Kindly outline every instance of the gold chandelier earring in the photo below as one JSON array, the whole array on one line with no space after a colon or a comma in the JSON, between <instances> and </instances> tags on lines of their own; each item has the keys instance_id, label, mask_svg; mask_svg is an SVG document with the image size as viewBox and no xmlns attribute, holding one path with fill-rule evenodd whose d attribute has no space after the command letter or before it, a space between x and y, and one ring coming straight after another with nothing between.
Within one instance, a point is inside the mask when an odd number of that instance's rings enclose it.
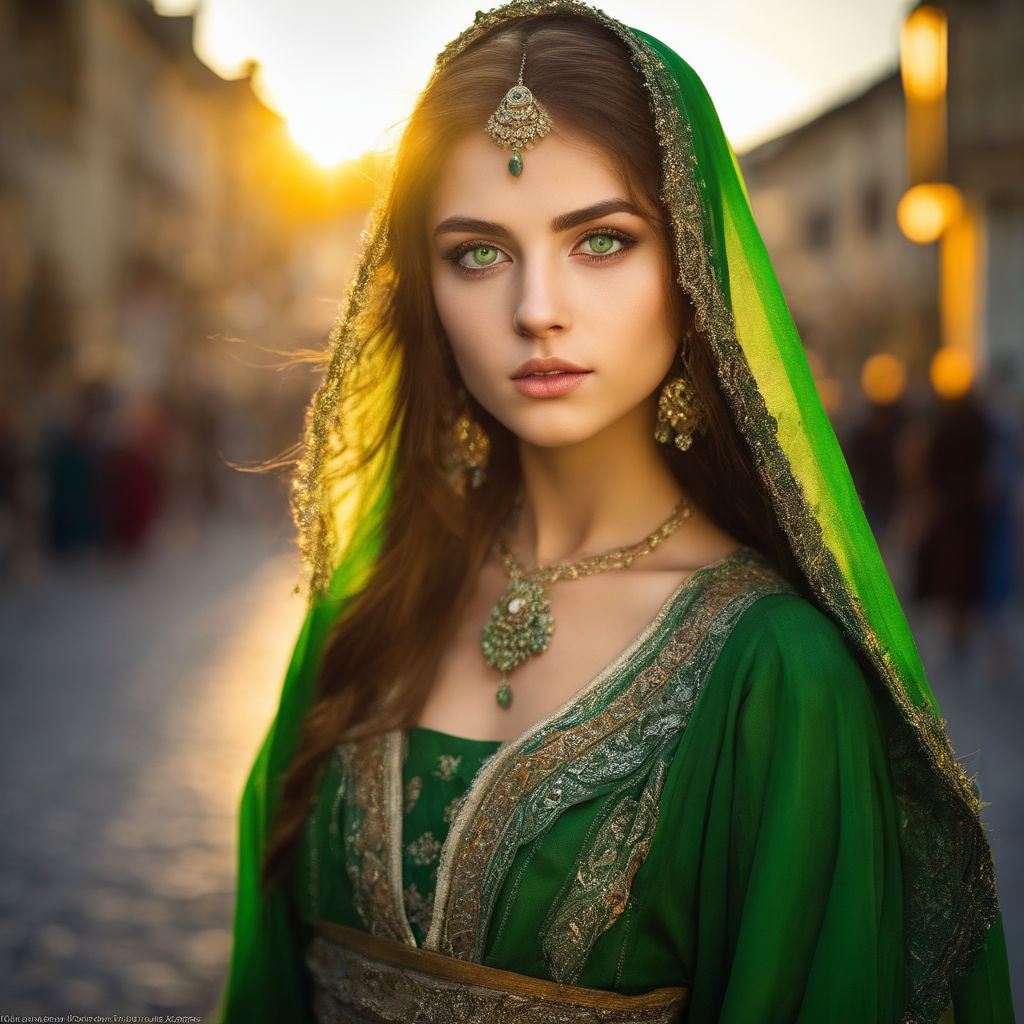
<instances>
[{"instance_id":1,"label":"gold chandelier earring","mask_svg":"<svg viewBox=\"0 0 1024 1024\"><path fill-rule=\"evenodd\" d=\"M471 414L465 392L460 390L459 401L461 410L452 423L442 457L445 474L460 493L464 492L466 483L473 489L479 488L485 480L490 454L490 440L483 428Z\"/></svg>"},{"instance_id":2,"label":"gold chandelier earring","mask_svg":"<svg viewBox=\"0 0 1024 1024\"><path fill-rule=\"evenodd\" d=\"M685 452L690 448L696 433L706 432L706 417L692 380L681 365L679 372L667 381L659 393L655 437L662 444L673 443L678 450Z\"/></svg>"}]
</instances>

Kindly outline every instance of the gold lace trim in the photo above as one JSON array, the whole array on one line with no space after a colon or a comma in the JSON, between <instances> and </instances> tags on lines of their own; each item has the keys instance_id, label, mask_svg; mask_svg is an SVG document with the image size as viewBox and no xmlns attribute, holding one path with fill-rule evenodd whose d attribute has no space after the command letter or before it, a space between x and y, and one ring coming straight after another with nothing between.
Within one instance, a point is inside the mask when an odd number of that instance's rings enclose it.
<instances>
[{"instance_id":1,"label":"gold lace trim","mask_svg":"<svg viewBox=\"0 0 1024 1024\"><path fill-rule=\"evenodd\" d=\"M667 764L659 760L638 798L628 793L611 801L598 829L579 856L577 872L563 896L556 901L543 926L541 944L551 976L557 981L571 984L578 978L596 941L624 912L629 902L633 878L648 854L658 819L660 797L668 770Z\"/></svg>"},{"instance_id":2,"label":"gold lace trim","mask_svg":"<svg viewBox=\"0 0 1024 1024\"><path fill-rule=\"evenodd\" d=\"M346 801L349 821L344 833L345 857L356 909L366 928L377 937L416 944L405 912L402 883L401 828L404 799L401 786L404 743L401 733L393 732L341 745L338 749L344 768L340 789Z\"/></svg>"},{"instance_id":3,"label":"gold lace trim","mask_svg":"<svg viewBox=\"0 0 1024 1024\"><path fill-rule=\"evenodd\" d=\"M682 1021L689 992L684 988L665 988L635 996L559 984L451 958L373 937L357 930L321 921L305 956L314 980L313 1004L316 1018L320 1024L443 1024L474 1021L483 1024L666 1024Z\"/></svg>"}]
</instances>

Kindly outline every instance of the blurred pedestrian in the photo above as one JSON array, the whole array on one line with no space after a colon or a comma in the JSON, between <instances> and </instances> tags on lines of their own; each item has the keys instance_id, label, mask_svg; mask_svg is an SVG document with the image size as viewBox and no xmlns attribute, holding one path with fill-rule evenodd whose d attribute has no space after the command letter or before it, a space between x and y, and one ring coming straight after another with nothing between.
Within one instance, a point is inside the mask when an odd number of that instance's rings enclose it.
<instances>
[{"instance_id":1,"label":"blurred pedestrian","mask_svg":"<svg viewBox=\"0 0 1024 1024\"><path fill-rule=\"evenodd\" d=\"M989 538L983 593L983 603L994 677L1008 682L1011 669L1011 609L1019 595L1024 521L1022 506L1024 474L1024 433L1019 405L1014 399L1014 376L1010 366L995 366L992 371L986 391L988 413L990 424L990 495L987 531Z\"/></svg>"},{"instance_id":2,"label":"blurred pedestrian","mask_svg":"<svg viewBox=\"0 0 1024 1024\"><path fill-rule=\"evenodd\" d=\"M50 547L54 554L61 557L100 547L106 534L103 510L104 500L101 481L103 396L101 390L91 385L77 387L67 410L61 410L56 421L51 426L46 460L48 487L48 532Z\"/></svg>"},{"instance_id":3,"label":"blurred pedestrian","mask_svg":"<svg viewBox=\"0 0 1024 1024\"><path fill-rule=\"evenodd\" d=\"M885 403L869 402L865 415L852 432L847 450L852 474L869 522L880 541L886 536L900 503L902 485L898 469L897 455L908 417L901 402Z\"/></svg>"},{"instance_id":4,"label":"blurred pedestrian","mask_svg":"<svg viewBox=\"0 0 1024 1024\"><path fill-rule=\"evenodd\" d=\"M916 559L916 597L922 601L935 601L943 609L946 635L952 657L961 666L967 659L970 641L985 603L993 550L993 512L996 486L993 472L994 434L992 422L972 389L961 397L942 401L932 424L924 459L924 476L928 494L927 519Z\"/></svg>"},{"instance_id":5,"label":"blurred pedestrian","mask_svg":"<svg viewBox=\"0 0 1024 1024\"><path fill-rule=\"evenodd\" d=\"M150 400L138 398L124 401L114 420L108 445L104 453L103 474L107 545L118 555L135 554L143 545L162 510L165 493L165 481L168 447L168 425L160 407Z\"/></svg>"}]
</instances>

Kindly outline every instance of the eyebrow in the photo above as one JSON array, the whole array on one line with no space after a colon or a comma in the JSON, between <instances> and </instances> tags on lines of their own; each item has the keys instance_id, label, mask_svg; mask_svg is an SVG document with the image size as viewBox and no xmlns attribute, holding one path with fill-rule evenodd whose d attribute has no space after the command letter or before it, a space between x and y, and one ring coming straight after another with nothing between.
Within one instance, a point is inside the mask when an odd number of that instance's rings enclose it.
<instances>
[{"instance_id":1,"label":"eyebrow","mask_svg":"<svg viewBox=\"0 0 1024 1024\"><path fill-rule=\"evenodd\" d=\"M646 219L636 205L624 199L617 198L599 202L578 210L556 216L551 222L551 231L559 233L596 219L616 213L625 213ZM434 229L433 236L456 232L484 234L493 237L510 238L512 233L508 227L496 222L456 215L445 219Z\"/></svg>"}]
</instances>

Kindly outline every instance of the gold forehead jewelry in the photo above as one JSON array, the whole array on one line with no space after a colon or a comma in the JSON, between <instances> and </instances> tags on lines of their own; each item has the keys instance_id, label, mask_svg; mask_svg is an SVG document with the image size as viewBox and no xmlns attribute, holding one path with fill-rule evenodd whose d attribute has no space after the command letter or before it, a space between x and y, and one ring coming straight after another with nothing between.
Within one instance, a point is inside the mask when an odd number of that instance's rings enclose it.
<instances>
[{"instance_id":1,"label":"gold forehead jewelry","mask_svg":"<svg viewBox=\"0 0 1024 1024\"><path fill-rule=\"evenodd\" d=\"M692 513L692 507L684 497L676 506L668 518L653 532L637 543L577 560L526 570L510 551L504 534L499 536L496 546L508 577L508 584L492 610L488 624L481 633L481 646L486 664L501 671L501 681L495 695L498 705L507 709L513 700L508 681L509 674L529 657L540 655L547 650L555 628L544 587L561 580L570 580L629 567L635 560L650 553L679 528Z\"/></svg>"},{"instance_id":2,"label":"gold forehead jewelry","mask_svg":"<svg viewBox=\"0 0 1024 1024\"><path fill-rule=\"evenodd\" d=\"M523 83L526 58L526 44L524 40L522 60L517 84L510 88L495 111L487 121L486 130L490 137L504 149L513 151L508 163L508 172L517 177L522 173L524 165L521 150L529 150L551 130L551 122L548 113Z\"/></svg>"}]
</instances>

